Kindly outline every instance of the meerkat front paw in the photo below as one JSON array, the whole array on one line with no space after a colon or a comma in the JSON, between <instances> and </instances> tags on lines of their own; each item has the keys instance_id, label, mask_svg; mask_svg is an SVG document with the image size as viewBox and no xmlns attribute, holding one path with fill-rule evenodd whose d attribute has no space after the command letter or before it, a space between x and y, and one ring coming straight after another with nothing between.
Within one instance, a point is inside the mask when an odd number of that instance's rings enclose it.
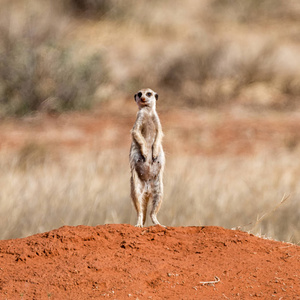
<instances>
[{"instance_id":1,"label":"meerkat front paw","mask_svg":"<svg viewBox=\"0 0 300 300\"><path fill-rule=\"evenodd\" d=\"M141 152L142 157L144 160L145 161L146 161L148 154L147 150L146 149L142 149Z\"/></svg>"},{"instance_id":2,"label":"meerkat front paw","mask_svg":"<svg viewBox=\"0 0 300 300\"><path fill-rule=\"evenodd\" d=\"M159 155L159 149L155 146L153 147L152 158L152 159L154 163L157 159Z\"/></svg>"},{"instance_id":3,"label":"meerkat front paw","mask_svg":"<svg viewBox=\"0 0 300 300\"><path fill-rule=\"evenodd\" d=\"M143 156L142 155L139 159L138 157L138 162L145 162L146 160L147 159Z\"/></svg>"}]
</instances>

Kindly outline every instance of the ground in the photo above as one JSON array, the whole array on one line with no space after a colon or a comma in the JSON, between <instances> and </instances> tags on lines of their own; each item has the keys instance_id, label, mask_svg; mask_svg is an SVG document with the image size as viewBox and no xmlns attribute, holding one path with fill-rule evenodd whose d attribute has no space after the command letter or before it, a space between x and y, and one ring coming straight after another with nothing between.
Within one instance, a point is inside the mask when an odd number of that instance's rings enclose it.
<instances>
[{"instance_id":1,"label":"ground","mask_svg":"<svg viewBox=\"0 0 300 300\"><path fill-rule=\"evenodd\" d=\"M300 146L300 115L297 111L293 112L269 113L257 113L253 114L237 110L194 110L182 109L162 110L158 109L164 132L164 147L168 155L186 154L191 155L217 155L232 154L237 155L254 154L260 151L293 151ZM119 110L114 107L103 107L92 112L73 112L56 116L42 115L20 119L8 119L1 122L0 127L0 150L18 149L29 143L46 146L54 151L58 149L75 150L93 150L100 151L104 149L130 149L130 132L136 116L136 106L133 100L114 103L118 107L126 107L126 110Z\"/></svg>"},{"instance_id":2,"label":"ground","mask_svg":"<svg viewBox=\"0 0 300 300\"><path fill-rule=\"evenodd\" d=\"M0 291L1 299L89 299L98 298L123 299L248 299L252 298L271 299L300 299L300 246L260 238L244 232L224 229L220 227L174 227L164 228L160 226L140 228L125 224L113 224L93 227L85 226L71 227L67 226L48 232L20 239L0 241Z\"/></svg>"}]
</instances>

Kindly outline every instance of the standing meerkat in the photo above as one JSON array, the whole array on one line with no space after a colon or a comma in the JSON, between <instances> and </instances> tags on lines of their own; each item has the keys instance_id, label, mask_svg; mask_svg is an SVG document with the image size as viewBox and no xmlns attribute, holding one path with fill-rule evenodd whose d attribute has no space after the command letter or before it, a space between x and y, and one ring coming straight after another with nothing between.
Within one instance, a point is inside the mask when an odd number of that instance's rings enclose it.
<instances>
[{"instance_id":1,"label":"standing meerkat","mask_svg":"<svg viewBox=\"0 0 300 300\"><path fill-rule=\"evenodd\" d=\"M137 227L142 227L145 223L148 203L151 198L152 206L150 216L155 225L161 225L157 219L157 214L162 203L163 191L163 174L165 162L165 157L162 145L162 140L163 134L160 121L156 111L156 103L159 95L150 89L142 89L133 96L139 109L135 123L131 131L132 138L132 142L129 155L131 172L131 197L135 208L137 212Z\"/></svg>"}]
</instances>

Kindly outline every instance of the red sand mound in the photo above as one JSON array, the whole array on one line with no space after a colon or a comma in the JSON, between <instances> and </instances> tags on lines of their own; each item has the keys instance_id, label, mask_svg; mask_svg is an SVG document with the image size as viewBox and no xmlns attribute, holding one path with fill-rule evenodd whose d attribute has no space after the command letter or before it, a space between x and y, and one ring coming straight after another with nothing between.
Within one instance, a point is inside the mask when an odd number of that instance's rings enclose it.
<instances>
[{"instance_id":1,"label":"red sand mound","mask_svg":"<svg viewBox=\"0 0 300 300\"><path fill-rule=\"evenodd\" d=\"M252 297L259 297L263 299L300 299L300 246L262 239L239 231L226 230L218 227L171 227L166 229L161 227L136 228L129 225L105 225L94 227L83 226L73 227L65 227L45 233L21 239L0 241L0 299L87 299L94 298L129 299L248 299Z\"/></svg>"}]
</instances>

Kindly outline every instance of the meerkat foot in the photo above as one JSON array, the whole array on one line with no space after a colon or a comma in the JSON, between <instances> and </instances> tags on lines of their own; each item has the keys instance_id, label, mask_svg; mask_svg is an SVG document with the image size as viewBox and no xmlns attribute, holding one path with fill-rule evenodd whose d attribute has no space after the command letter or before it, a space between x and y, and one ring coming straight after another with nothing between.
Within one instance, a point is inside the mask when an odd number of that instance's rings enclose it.
<instances>
[{"instance_id":1,"label":"meerkat foot","mask_svg":"<svg viewBox=\"0 0 300 300\"><path fill-rule=\"evenodd\" d=\"M151 218L154 225L158 225L166 228L167 227L161 224L160 223L157 219L156 215L152 214L154 215L151 215Z\"/></svg>"},{"instance_id":2,"label":"meerkat foot","mask_svg":"<svg viewBox=\"0 0 300 300\"><path fill-rule=\"evenodd\" d=\"M158 222L159 223L155 223L154 226L160 226L164 228L167 228L167 226L163 225Z\"/></svg>"},{"instance_id":3,"label":"meerkat foot","mask_svg":"<svg viewBox=\"0 0 300 300\"><path fill-rule=\"evenodd\" d=\"M143 226L143 213L140 212L138 215L137 225L136 223L135 227L138 227L142 228Z\"/></svg>"},{"instance_id":4,"label":"meerkat foot","mask_svg":"<svg viewBox=\"0 0 300 300\"><path fill-rule=\"evenodd\" d=\"M164 228L166 228L168 227L159 223L154 225L156 226L160 226Z\"/></svg>"}]
</instances>

